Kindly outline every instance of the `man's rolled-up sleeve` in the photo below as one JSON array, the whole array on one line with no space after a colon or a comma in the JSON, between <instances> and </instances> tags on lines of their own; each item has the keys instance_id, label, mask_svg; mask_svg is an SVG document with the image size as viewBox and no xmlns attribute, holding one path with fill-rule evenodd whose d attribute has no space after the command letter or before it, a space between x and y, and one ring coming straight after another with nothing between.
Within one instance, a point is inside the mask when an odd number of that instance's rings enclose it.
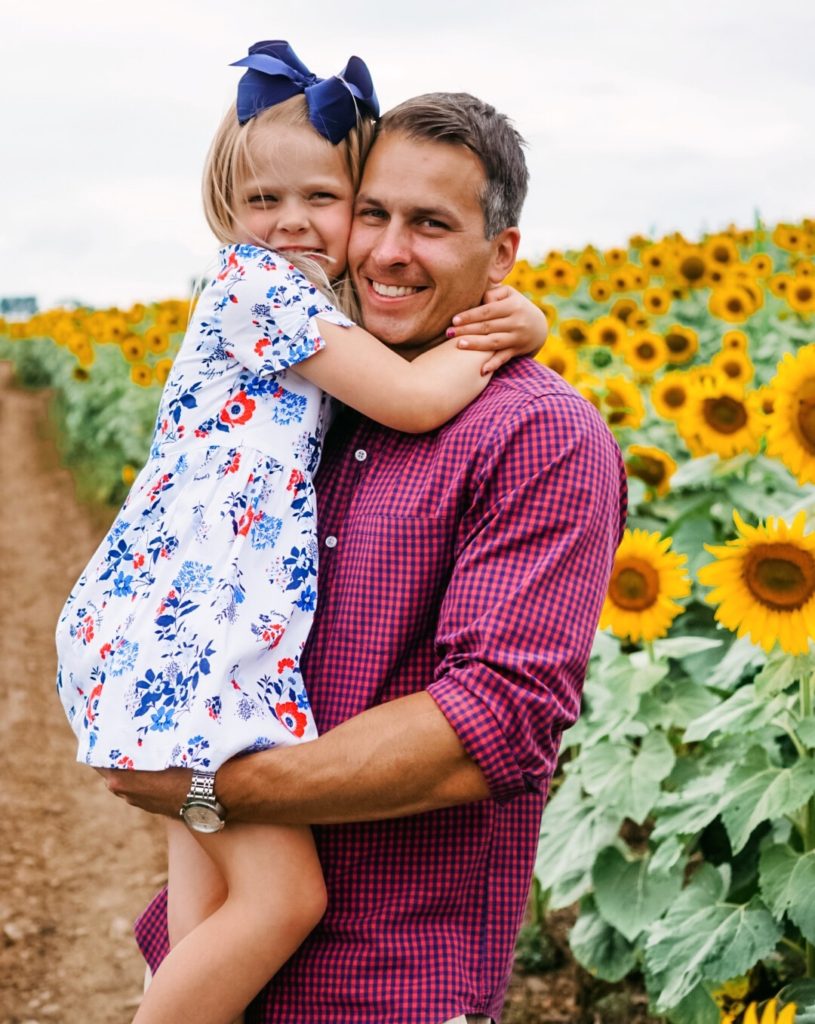
<instances>
[{"instance_id":1,"label":"man's rolled-up sleeve","mask_svg":"<svg viewBox=\"0 0 815 1024\"><path fill-rule=\"evenodd\" d=\"M562 731L576 720L589 655L616 550L624 526L626 495L624 469L617 444L595 410L579 396L564 397L562 393L527 402L484 443L469 506L461 522L454 570L442 606L436 638L440 664L428 690L483 773L495 800L505 802L530 791L545 791L555 768Z\"/></svg>"}]
</instances>

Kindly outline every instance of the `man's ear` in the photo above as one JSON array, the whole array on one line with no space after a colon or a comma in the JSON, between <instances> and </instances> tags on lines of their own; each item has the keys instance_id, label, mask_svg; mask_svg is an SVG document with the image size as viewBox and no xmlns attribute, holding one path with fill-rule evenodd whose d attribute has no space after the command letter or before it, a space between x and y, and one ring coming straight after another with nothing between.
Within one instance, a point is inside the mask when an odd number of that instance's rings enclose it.
<instances>
[{"instance_id":1,"label":"man's ear","mask_svg":"<svg viewBox=\"0 0 815 1024\"><path fill-rule=\"evenodd\" d=\"M493 250L489 276L490 284L498 284L507 277L515 263L520 240L520 231L518 227L509 227L500 232L492 241Z\"/></svg>"}]
</instances>

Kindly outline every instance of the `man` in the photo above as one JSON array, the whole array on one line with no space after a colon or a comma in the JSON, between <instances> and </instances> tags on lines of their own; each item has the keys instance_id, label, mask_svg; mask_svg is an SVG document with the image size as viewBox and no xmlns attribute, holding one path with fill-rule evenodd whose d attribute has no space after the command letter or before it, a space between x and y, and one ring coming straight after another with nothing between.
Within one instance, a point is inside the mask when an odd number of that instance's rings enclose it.
<instances>
[{"instance_id":1,"label":"man","mask_svg":"<svg viewBox=\"0 0 815 1024\"><path fill-rule=\"evenodd\" d=\"M441 430L421 436L402 435L346 412L328 438L318 479L321 554L319 607L302 665L321 735L316 741L235 760L218 770L214 788L230 820L312 824L330 896L324 921L248 1010L247 1021L295 1024L415 1024L499 1020L533 867L540 820L563 729L575 720L589 652L625 514L625 479L618 448L595 410L557 376L527 358L500 369L481 396ZM361 183L348 259L367 327L410 358L441 341L454 312L477 304L486 288L503 280L515 261L527 174L518 135L502 115L467 94L433 94L408 101L384 116ZM108 776L110 789L149 810L177 815L190 784L188 771L155 776L118 772ZM164 905L160 896L138 923L139 942L154 970L167 950Z\"/></svg>"}]
</instances>

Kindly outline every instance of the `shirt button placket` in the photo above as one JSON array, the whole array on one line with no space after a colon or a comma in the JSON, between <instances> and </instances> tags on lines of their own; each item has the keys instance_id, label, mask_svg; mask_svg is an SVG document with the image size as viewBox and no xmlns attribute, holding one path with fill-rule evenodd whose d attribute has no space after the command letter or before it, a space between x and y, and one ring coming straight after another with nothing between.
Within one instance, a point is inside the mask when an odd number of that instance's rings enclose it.
<instances>
[{"instance_id":1,"label":"shirt button placket","mask_svg":"<svg viewBox=\"0 0 815 1024\"><path fill-rule=\"evenodd\" d=\"M325 538L324 543L327 548L332 549L336 547L338 543L337 537L333 535L330 535Z\"/></svg>"}]
</instances>

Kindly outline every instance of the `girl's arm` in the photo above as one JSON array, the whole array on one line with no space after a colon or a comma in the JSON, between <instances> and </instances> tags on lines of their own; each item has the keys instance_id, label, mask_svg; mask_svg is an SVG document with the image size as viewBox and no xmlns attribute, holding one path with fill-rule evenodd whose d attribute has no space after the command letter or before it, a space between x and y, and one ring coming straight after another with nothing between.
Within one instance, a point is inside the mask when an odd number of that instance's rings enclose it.
<instances>
[{"instance_id":1,"label":"girl's arm","mask_svg":"<svg viewBox=\"0 0 815 1024\"><path fill-rule=\"evenodd\" d=\"M421 433L438 428L466 407L486 386L490 376L482 373L485 358L482 352L459 350L453 342L444 342L409 362L360 327L342 327L318 316L320 333L327 343L324 348L295 366L296 372L336 398L370 418L390 428L409 433Z\"/></svg>"},{"instance_id":2,"label":"girl's arm","mask_svg":"<svg viewBox=\"0 0 815 1024\"><path fill-rule=\"evenodd\" d=\"M545 315L534 303L512 287L505 285L500 285L487 291L480 306L464 311L453 318L453 326L446 332L449 338L457 337L459 347L495 353L484 365L484 372L492 372L514 357L522 355L534 355L544 346L548 333L548 326Z\"/></svg>"}]
</instances>

